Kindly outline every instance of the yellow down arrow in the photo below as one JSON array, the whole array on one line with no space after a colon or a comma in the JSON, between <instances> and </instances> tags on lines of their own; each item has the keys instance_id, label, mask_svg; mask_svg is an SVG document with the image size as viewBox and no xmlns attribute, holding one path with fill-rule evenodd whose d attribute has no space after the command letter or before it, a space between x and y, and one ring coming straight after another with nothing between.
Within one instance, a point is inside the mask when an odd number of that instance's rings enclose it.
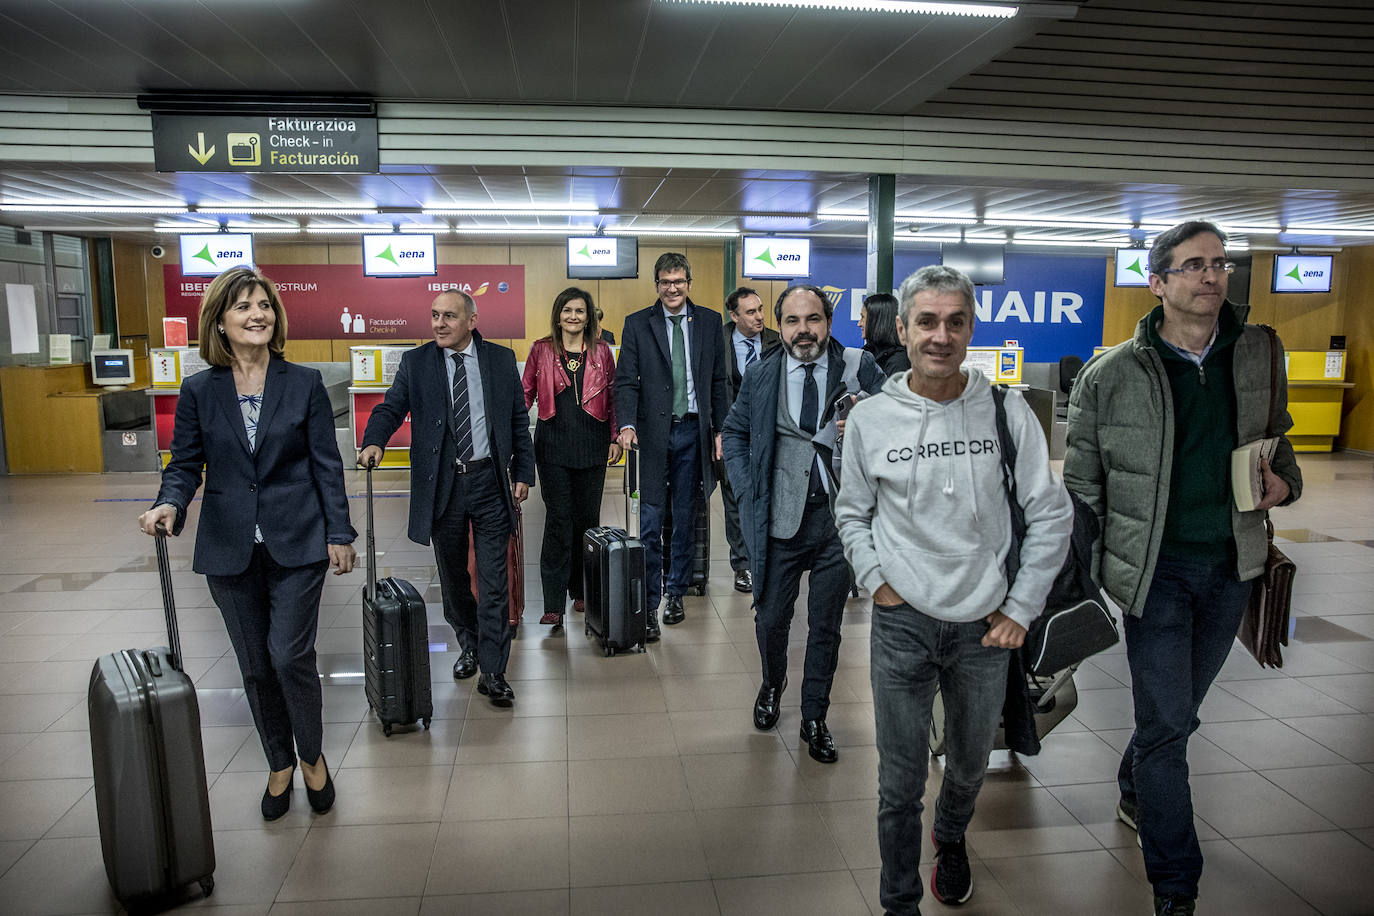
<instances>
[{"instance_id":1,"label":"yellow down arrow","mask_svg":"<svg viewBox=\"0 0 1374 916\"><path fill-rule=\"evenodd\" d=\"M207 151L205 147L204 132L197 132L198 145L195 147L188 145L188 150L190 154L199 164L204 165L214 156L216 148L212 144Z\"/></svg>"}]
</instances>

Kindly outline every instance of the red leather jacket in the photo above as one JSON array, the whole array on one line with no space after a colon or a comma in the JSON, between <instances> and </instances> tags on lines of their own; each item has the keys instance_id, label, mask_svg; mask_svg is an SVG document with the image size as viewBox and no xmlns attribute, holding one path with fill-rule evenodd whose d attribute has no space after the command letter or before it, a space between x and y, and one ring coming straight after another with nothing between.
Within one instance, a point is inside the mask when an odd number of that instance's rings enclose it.
<instances>
[{"instance_id":1,"label":"red leather jacket","mask_svg":"<svg viewBox=\"0 0 1374 916\"><path fill-rule=\"evenodd\" d=\"M542 338L533 344L524 368L523 385L527 409L538 399L538 418L547 421L555 415L555 395L572 384L558 354L549 338ZM582 392L582 407L591 416L600 421L609 421L611 430L615 432L614 409L611 392L615 374L615 364L610 346L603 340L597 340L590 354L584 373L584 388Z\"/></svg>"}]
</instances>

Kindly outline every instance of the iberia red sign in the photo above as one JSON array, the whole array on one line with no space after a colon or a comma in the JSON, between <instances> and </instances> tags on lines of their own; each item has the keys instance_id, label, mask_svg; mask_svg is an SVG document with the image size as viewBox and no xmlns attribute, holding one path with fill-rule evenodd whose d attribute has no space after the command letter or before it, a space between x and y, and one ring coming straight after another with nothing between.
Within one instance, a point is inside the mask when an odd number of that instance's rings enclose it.
<instances>
[{"instance_id":1,"label":"iberia red sign","mask_svg":"<svg viewBox=\"0 0 1374 916\"><path fill-rule=\"evenodd\" d=\"M435 296L446 289L460 289L474 297L478 313L478 330L487 338L523 338L525 334L524 265L466 266L439 266L437 276L413 278L373 278L364 276L360 265L260 265L261 272L276 284L288 316L289 338L300 339L380 338L423 339L431 337L430 306ZM163 266L167 317L186 317L191 328L197 327L201 299L212 277L183 277L177 264Z\"/></svg>"}]
</instances>

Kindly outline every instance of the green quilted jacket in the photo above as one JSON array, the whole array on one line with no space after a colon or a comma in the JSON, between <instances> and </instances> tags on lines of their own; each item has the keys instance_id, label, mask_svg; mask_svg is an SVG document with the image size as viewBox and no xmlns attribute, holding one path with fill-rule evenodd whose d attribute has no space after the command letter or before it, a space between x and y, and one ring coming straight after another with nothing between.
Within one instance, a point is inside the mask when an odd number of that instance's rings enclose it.
<instances>
[{"instance_id":1,"label":"green quilted jacket","mask_svg":"<svg viewBox=\"0 0 1374 916\"><path fill-rule=\"evenodd\" d=\"M1105 590L1123 610L1138 617L1142 613L1162 541L1173 467L1174 410L1162 357L1149 345L1148 314L1138 325L1134 337L1092 359L1077 378L1069 401L1065 483L1097 513L1102 533L1095 556L1095 574ZM1233 380L1236 398L1237 442L1246 443L1265 436L1267 427L1282 438L1270 466L1291 488L1285 505L1300 497L1303 482L1291 445L1283 435L1293 426L1287 410L1287 379L1280 345L1278 391L1269 417L1271 358L1268 334L1258 326L1247 325L1234 345ZM1241 512L1232 508L1232 528L1237 550L1237 577L1246 581L1262 574L1267 554L1264 511ZM1232 309L1237 321L1243 324L1250 308L1227 302L1223 307Z\"/></svg>"}]
</instances>

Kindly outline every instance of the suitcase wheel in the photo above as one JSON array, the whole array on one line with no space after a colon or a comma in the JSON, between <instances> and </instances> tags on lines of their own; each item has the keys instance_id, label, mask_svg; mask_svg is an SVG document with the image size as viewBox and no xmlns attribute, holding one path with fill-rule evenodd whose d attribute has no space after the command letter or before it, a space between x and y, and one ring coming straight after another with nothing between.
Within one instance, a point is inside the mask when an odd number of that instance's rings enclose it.
<instances>
[{"instance_id":1,"label":"suitcase wheel","mask_svg":"<svg viewBox=\"0 0 1374 916\"><path fill-rule=\"evenodd\" d=\"M604 656L609 658L615 655L615 649L609 645L604 647Z\"/></svg>"},{"instance_id":2,"label":"suitcase wheel","mask_svg":"<svg viewBox=\"0 0 1374 916\"><path fill-rule=\"evenodd\" d=\"M199 880L199 884L205 897L209 897L212 893L215 885L215 883L212 875Z\"/></svg>"},{"instance_id":3,"label":"suitcase wheel","mask_svg":"<svg viewBox=\"0 0 1374 916\"><path fill-rule=\"evenodd\" d=\"M589 625L584 627L584 636L589 637L591 636L591 630Z\"/></svg>"},{"instance_id":4,"label":"suitcase wheel","mask_svg":"<svg viewBox=\"0 0 1374 916\"><path fill-rule=\"evenodd\" d=\"M688 594L696 596L705 596L705 585L693 585L688 588Z\"/></svg>"},{"instance_id":5,"label":"suitcase wheel","mask_svg":"<svg viewBox=\"0 0 1374 916\"><path fill-rule=\"evenodd\" d=\"M430 728L431 721L430 717L425 717L422 721L425 730L429 730Z\"/></svg>"},{"instance_id":6,"label":"suitcase wheel","mask_svg":"<svg viewBox=\"0 0 1374 916\"><path fill-rule=\"evenodd\" d=\"M385 737L391 737L393 729L391 724L387 723L382 726L383 733Z\"/></svg>"}]
</instances>

